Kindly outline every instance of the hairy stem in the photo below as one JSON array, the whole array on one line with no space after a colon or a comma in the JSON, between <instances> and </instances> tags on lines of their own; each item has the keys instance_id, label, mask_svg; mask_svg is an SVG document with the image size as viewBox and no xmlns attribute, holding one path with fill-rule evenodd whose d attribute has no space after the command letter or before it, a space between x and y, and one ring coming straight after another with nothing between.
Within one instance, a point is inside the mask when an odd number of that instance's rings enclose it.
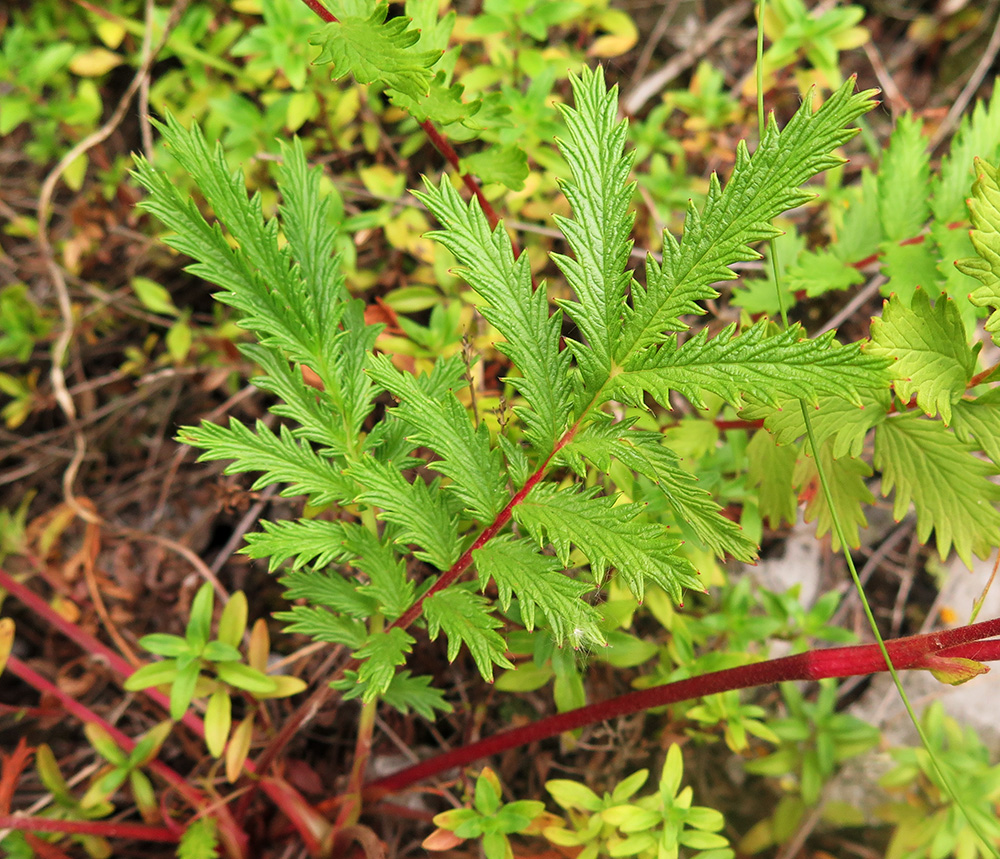
<instances>
[{"instance_id":1,"label":"hairy stem","mask_svg":"<svg viewBox=\"0 0 1000 859\"><path fill-rule=\"evenodd\" d=\"M526 726L501 732L472 744L460 747L368 784L365 790L366 798L373 799L401 790L425 778L477 760L591 724L629 714L722 692L794 680L816 681L827 678L870 674L887 671L886 660L877 644L809 651L800 654L710 673L627 694L543 719ZM956 629L915 636L884 642L896 669L920 668L924 659L930 655L989 661L1000 660L1000 640L991 637L1000 635L1000 618Z\"/></svg>"},{"instance_id":2,"label":"hairy stem","mask_svg":"<svg viewBox=\"0 0 1000 859\"><path fill-rule=\"evenodd\" d=\"M12 829L33 832L52 832L147 841L175 843L179 840L179 835L168 827L106 821L78 820L60 820L48 818L30 817L15 814L13 815L0 815L0 830Z\"/></svg>"}]
</instances>

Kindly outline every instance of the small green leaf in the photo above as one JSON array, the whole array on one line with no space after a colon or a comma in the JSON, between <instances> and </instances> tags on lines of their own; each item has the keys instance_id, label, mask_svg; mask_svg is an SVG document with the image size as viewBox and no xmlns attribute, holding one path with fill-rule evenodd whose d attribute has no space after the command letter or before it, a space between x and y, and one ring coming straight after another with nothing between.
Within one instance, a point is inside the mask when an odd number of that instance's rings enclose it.
<instances>
[{"instance_id":1,"label":"small green leaf","mask_svg":"<svg viewBox=\"0 0 1000 859\"><path fill-rule=\"evenodd\" d=\"M185 638L191 647L192 652L199 654L209 640L214 602L214 596L211 583L205 581L196 594L191 606L189 619L185 634Z\"/></svg>"},{"instance_id":2,"label":"small green leaf","mask_svg":"<svg viewBox=\"0 0 1000 859\"><path fill-rule=\"evenodd\" d=\"M239 650L232 645L218 640L208 641L201 653L201 657L206 660L214 662L236 662L241 660L242 656Z\"/></svg>"},{"instance_id":3,"label":"small green leaf","mask_svg":"<svg viewBox=\"0 0 1000 859\"><path fill-rule=\"evenodd\" d=\"M179 636L162 633L155 633L144 636L138 640L138 644L145 649L158 655L174 657L190 652L191 648L187 640Z\"/></svg>"},{"instance_id":4,"label":"small green leaf","mask_svg":"<svg viewBox=\"0 0 1000 859\"><path fill-rule=\"evenodd\" d=\"M148 821L154 820L159 809L159 805L156 793L148 777L136 768L129 772L129 783L135 803L144 819Z\"/></svg>"},{"instance_id":5,"label":"small green leaf","mask_svg":"<svg viewBox=\"0 0 1000 859\"><path fill-rule=\"evenodd\" d=\"M133 767L145 766L157 756L162 745L173 728L173 722L166 720L159 723L148 731L136 744L129 756L129 765Z\"/></svg>"},{"instance_id":6,"label":"small green leaf","mask_svg":"<svg viewBox=\"0 0 1000 859\"><path fill-rule=\"evenodd\" d=\"M221 757L230 733L231 723L231 702L228 692L220 688L209 697L204 719L205 735L205 740L210 754L217 758Z\"/></svg>"},{"instance_id":7,"label":"small green leaf","mask_svg":"<svg viewBox=\"0 0 1000 859\"><path fill-rule=\"evenodd\" d=\"M126 679L123 688L127 691L138 691L150 687L173 683L179 673L176 661L172 659L162 661L151 663L141 667Z\"/></svg>"},{"instance_id":8,"label":"small green leaf","mask_svg":"<svg viewBox=\"0 0 1000 859\"><path fill-rule=\"evenodd\" d=\"M442 55L437 51L421 51L413 49L420 37L419 32L410 28L408 19L399 16L387 21L388 3L378 3L367 17L351 14L338 14L339 22L327 24L322 34L322 52L313 62L317 64L330 64L331 77L335 80L351 73L359 83L370 84L378 81L414 99L419 99L428 93L432 76L430 69Z\"/></svg>"},{"instance_id":9,"label":"small green leaf","mask_svg":"<svg viewBox=\"0 0 1000 859\"><path fill-rule=\"evenodd\" d=\"M161 285L145 277L137 276L131 280L131 287L139 300L145 308L155 313L160 313L171 316L177 316L180 312L173 302L169 292Z\"/></svg>"},{"instance_id":10,"label":"small green leaf","mask_svg":"<svg viewBox=\"0 0 1000 859\"><path fill-rule=\"evenodd\" d=\"M447 655L450 662L457 657L462 644L467 646L482 676L492 682L494 664L506 668L512 668L513 664L506 658L506 642L495 630L503 625L491 612L489 602L486 598L474 593L465 585L454 585L450 588L439 591L426 599L424 603L424 616L427 620L428 634L431 640L436 639L440 631L444 631L448 641Z\"/></svg>"},{"instance_id":11,"label":"small green leaf","mask_svg":"<svg viewBox=\"0 0 1000 859\"><path fill-rule=\"evenodd\" d=\"M237 688L253 693L259 692L268 693L276 691L277 685L274 679L238 661L215 663L214 668L219 679L224 682Z\"/></svg>"},{"instance_id":12,"label":"small green leaf","mask_svg":"<svg viewBox=\"0 0 1000 859\"><path fill-rule=\"evenodd\" d=\"M170 718L176 721L181 719L186 711L194 695L200 672L200 666L197 661L193 661L179 669L176 677L172 684L170 694Z\"/></svg>"},{"instance_id":13,"label":"small green leaf","mask_svg":"<svg viewBox=\"0 0 1000 859\"><path fill-rule=\"evenodd\" d=\"M234 648L239 647L246 628L248 612L247 598L243 591L237 591L231 595L223 610L219 621L217 637L218 641ZM206 658L215 659L217 657L211 657L206 654Z\"/></svg>"},{"instance_id":14,"label":"small green leaf","mask_svg":"<svg viewBox=\"0 0 1000 859\"><path fill-rule=\"evenodd\" d=\"M484 816L490 816L496 813L501 803L501 795L497 779L493 771L487 768L479 776L476 783L474 805L477 811Z\"/></svg>"},{"instance_id":15,"label":"small green leaf","mask_svg":"<svg viewBox=\"0 0 1000 859\"><path fill-rule=\"evenodd\" d=\"M84 727L84 732L91 746L110 763L118 767L128 766L128 757L106 731L99 724L92 722L87 722Z\"/></svg>"}]
</instances>

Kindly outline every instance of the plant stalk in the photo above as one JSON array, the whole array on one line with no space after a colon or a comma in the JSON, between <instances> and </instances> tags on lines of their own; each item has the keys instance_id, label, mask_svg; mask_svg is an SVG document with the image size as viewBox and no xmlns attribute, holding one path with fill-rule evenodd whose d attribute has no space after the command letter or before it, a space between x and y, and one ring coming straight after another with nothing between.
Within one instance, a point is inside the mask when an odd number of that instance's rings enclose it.
<instances>
[{"instance_id":1,"label":"plant stalk","mask_svg":"<svg viewBox=\"0 0 1000 859\"><path fill-rule=\"evenodd\" d=\"M477 760L591 724L629 714L722 692L788 681L816 681L826 678L872 674L887 671L887 664L878 644L870 644L810 651L799 654L709 673L638 691L545 718L526 726L501 732L472 744L455 749L368 784L365 788L366 799L375 799L403 789L425 778ZM1000 618L959 628L887 641L885 645L894 666L899 670L925 667L921 663L929 656L972 659L985 662L1000 659Z\"/></svg>"}]
</instances>

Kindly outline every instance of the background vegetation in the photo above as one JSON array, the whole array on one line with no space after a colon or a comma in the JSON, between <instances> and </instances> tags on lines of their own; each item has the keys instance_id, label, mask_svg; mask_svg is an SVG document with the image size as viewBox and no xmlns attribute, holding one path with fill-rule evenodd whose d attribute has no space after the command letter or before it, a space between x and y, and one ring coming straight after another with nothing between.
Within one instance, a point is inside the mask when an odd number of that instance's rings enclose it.
<instances>
[{"instance_id":1,"label":"background vegetation","mask_svg":"<svg viewBox=\"0 0 1000 859\"><path fill-rule=\"evenodd\" d=\"M558 299L572 296L548 252L567 252L550 216L571 214L559 188L571 171L552 139L565 136L571 72L602 62L609 83L617 83L634 155L634 255L660 254L664 229L680 234L688 202L705 203L711 173L732 174L739 139L758 139L752 4L488 1L450 6L422 0L388 8L420 27L418 49L439 53L430 107L393 88L314 66L319 18L300 0L153 3L46 0L0 11L0 416L0 556L4 614L17 622L12 654L39 676L36 684L4 674L0 815L21 809L53 819L159 823L165 811L204 806L294 722L281 748L284 792L231 799L259 855L293 855L313 847L307 833L315 808L335 819L354 755L359 705L334 696L299 723L305 685L346 662L344 650L281 631L271 614L289 609L283 589L264 564L238 552L258 522L322 514L243 475L228 475L173 439L179 427L236 417L278 429L273 393L249 382L260 370L239 348L249 337L182 257L159 242L164 226L136 206L145 194L129 174L138 151L179 189L205 201L152 128L148 115L198 122L273 214L278 202L272 173L293 133L322 176L350 293L364 301L364 320L386 325L374 345L405 371L427 371L442 356L465 362L475 411L492 432L509 422L508 362L447 250L425 236L437 223L411 190L445 170L479 178L482 198L504 217L537 282L548 279ZM493 758L493 770L452 772L410 806L390 797L361 820L391 856L421 855L424 838L456 855L633 855L652 848L635 833L687 831L686 854L972 856L979 849L922 750L880 746L890 764L879 809L852 806L827 788L842 762L880 743L878 731L845 712L862 689L828 682L720 694L579 729ZM949 263L976 255L968 234L973 155L996 161L1000 108L995 98L998 4L808 4L773 2L765 19L764 98L784 126L814 84L822 101L848 78L882 90L882 107L863 118L847 164L820 177L817 204L791 210L778 223L779 284L795 318L812 334L835 326L846 343L868 336L868 323L891 293L920 305L900 273L919 269L930 294L965 298L977 284ZM710 592L687 595L683 612L655 588L640 607L624 587L611 585L600 622L613 648L565 648L511 624L506 656L519 667L485 685L467 652L451 662L444 640L421 643L413 666L445 691L449 711L379 709L370 777L528 721L642 688L822 643L868 641L809 461L766 440L802 432L762 405L736 412L710 396L702 413L683 402L634 413L642 428L658 432L764 556L780 556L801 507L822 545L822 599L766 590L686 530L685 552ZM937 576L952 545L965 562L994 548L1000 514L926 505L914 516L873 495L872 468L863 461L844 481L848 536L886 638L937 625ZM163 729L166 712L141 694L127 699L86 635L103 640L133 670L153 654L204 659L186 697L170 690L170 716L203 718L208 737ZM1000 770L981 740L930 707L925 730L960 781L962 797L994 837ZM770 260L746 260L697 326L747 322L779 312ZM83 830L70 837L4 834L10 855L175 854L177 845L129 842L130 830ZM612 466L612 483L670 519L648 480ZM940 324L980 340L985 312L965 300ZM105 729L66 718L71 700L142 743L128 752ZM692 814L667 824L648 815L684 805L681 771L696 793ZM995 362L986 346L960 384L974 390ZM213 833L193 830L188 855L210 855ZM992 429L974 432L971 412L964 425L990 457ZM185 777L170 788L156 761ZM359 835L358 855L383 849ZM933 415L953 402L931 394ZM436 147L428 116L451 150Z\"/></svg>"}]
</instances>

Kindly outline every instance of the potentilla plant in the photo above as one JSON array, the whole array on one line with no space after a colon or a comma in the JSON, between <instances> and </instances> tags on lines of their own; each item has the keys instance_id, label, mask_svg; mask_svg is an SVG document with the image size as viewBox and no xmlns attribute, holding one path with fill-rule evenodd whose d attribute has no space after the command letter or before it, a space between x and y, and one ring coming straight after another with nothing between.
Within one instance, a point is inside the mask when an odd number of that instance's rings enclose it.
<instances>
[{"instance_id":1,"label":"potentilla plant","mask_svg":"<svg viewBox=\"0 0 1000 859\"><path fill-rule=\"evenodd\" d=\"M680 341L684 315L702 313L698 301L717 296L713 282L734 277L727 265L755 256L748 244L771 236L773 216L808 199L800 184L840 160L831 152L855 133L846 124L872 106L871 95L844 84L817 112L807 100L783 132L772 122L753 158L741 143L735 174L725 188L715 180L704 214L691 210L682 240L666 235L662 264L648 257L641 283L629 268L632 184L615 94L597 70L573 79L576 107L564 109L569 136L560 146L574 177L563 185L575 217L557 219L572 255L553 255L576 295L551 312L545 287L534 288L526 258L515 257L505 230L490 228L477 203L466 204L449 181L427 182L420 198L443 226L435 235L458 259L513 367L507 380L514 417L494 436L461 399L466 369L460 358L439 358L428 375L412 375L373 348L380 326L365 324L362 302L347 295L332 252L337 234L298 144L287 146L278 182L284 202L279 219L264 219L259 197L247 199L241 174L230 172L221 150L211 151L197 127L187 130L171 117L160 128L172 152L195 179L221 222L211 226L165 177L140 158L136 176L151 194L142 205L174 230L167 243L198 260L190 269L223 287L217 298L243 311L242 324L259 338L243 350L264 372L254 383L281 398L273 411L290 422L280 428L205 425L183 429L181 439L204 449L203 459L231 460L227 472L262 471L253 488L282 482L285 492L353 515L269 523L249 540L248 552L277 566L291 558L287 596L309 602L281 614L290 629L353 648L357 666L337 683L348 696L428 711L445 703L426 680L404 670L420 626L432 640L443 632L452 660L465 645L485 679L509 663L501 630L512 616L528 630L544 624L558 644L604 643L595 599L612 574L641 601L646 587L660 587L680 602L684 588L703 589L670 526L680 521L718 555L752 560L757 548L719 509L657 435L614 417L613 402L641 405L647 396L667 407L673 394L700 405L709 393L740 409L749 401L774 404L785 397L836 397L855 406L889 385L888 361L826 335L810 340L799 327L777 332L767 321ZM606 470L614 459L658 484L675 521L655 520L585 479L591 469ZM560 337L565 313L579 338ZM392 403L375 407L386 392Z\"/></svg>"},{"instance_id":2,"label":"potentilla plant","mask_svg":"<svg viewBox=\"0 0 1000 859\"><path fill-rule=\"evenodd\" d=\"M242 350L261 370L254 384L275 396L280 427L205 424L182 429L180 439L202 449L202 459L228 461L227 473L257 472L254 490L281 483L284 495L308 498L309 517L264 523L245 551L282 571L287 597L299 603L277 614L288 630L348 648L353 658L326 681L344 697L361 699L356 752L346 794L334 803L341 832L353 828L360 814L378 702L432 719L453 706L434 677L414 675L408 660L414 649L443 636L449 661L467 651L485 680L515 668L505 636L513 629L541 633L559 648L608 648L604 593L610 582L640 603L649 590L681 603L685 590L704 590L681 533L705 555L752 562L759 548L723 511L657 431L640 426L639 415L650 405L669 410L678 398L766 423L748 452L764 493L778 499L830 472L833 489L814 500L810 513L850 544L856 532L836 523L872 497L858 488L872 471L864 458L864 438L876 426L875 464L884 470L886 492L895 485L897 515L915 500L921 537L936 529L939 549L982 554L1000 529L988 467L946 425L968 390L984 382L950 305L918 293L891 303L869 342L839 343L832 332L811 339L800 326L779 327L766 319L688 335L689 324L718 293L713 284L735 278L731 265L758 257L752 245L778 236L773 218L810 200L805 182L843 161L837 150L857 132L851 125L875 103L849 79L816 108L809 96L782 130L771 118L753 155L742 142L728 182L712 177L704 208L689 207L680 239L665 231L662 256L632 270L632 163L616 95L599 69L574 76L559 149L572 174L561 186L573 216L555 218L567 251L550 256L562 278L557 288L534 283L531 270L480 195L467 203L450 179L426 180L418 197L441 227L430 236L451 251L509 365L502 394L511 407L492 421L479 414L463 356L437 357L422 374L376 347L381 326L366 321L363 302L348 293L337 255L338 225L297 140L286 146L278 170L279 214L265 218L260 195L248 198L242 174L230 170L222 149L170 116L157 128L219 221L212 223L161 173L140 157L135 177L150 193L142 205L172 230L167 243L196 260L189 270L220 286L217 299L241 311L241 323L257 340ZM432 74L440 58L404 20L346 5L323 33L320 63L384 90L426 123L436 102L457 109L461 92ZM629 849L675 851L683 840L649 816L658 810L633 802L601 814ZM461 815L461 837L491 835L491 853L510 850L508 836L530 828L528 818L499 816L499 789L489 802ZM919 490L945 463L971 478L961 499ZM680 791L680 752L673 748L663 774L664 795L688 808L691 792ZM993 304L991 255L982 250L969 269L986 284L976 301ZM657 492L655 506L621 494L622 474ZM694 839L688 847L723 850L713 816ZM709 687L690 677L692 697L741 685ZM828 676L813 667L800 674L759 674L772 679ZM798 401L819 410L815 424L791 407ZM919 362L920 350L949 357L942 361ZM990 213L981 208L977 228L985 235ZM385 779L366 789L370 796L391 788ZM869 653L854 670L878 670ZM977 505L961 522L950 514ZM829 677L852 671L838 662Z\"/></svg>"}]
</instances>

